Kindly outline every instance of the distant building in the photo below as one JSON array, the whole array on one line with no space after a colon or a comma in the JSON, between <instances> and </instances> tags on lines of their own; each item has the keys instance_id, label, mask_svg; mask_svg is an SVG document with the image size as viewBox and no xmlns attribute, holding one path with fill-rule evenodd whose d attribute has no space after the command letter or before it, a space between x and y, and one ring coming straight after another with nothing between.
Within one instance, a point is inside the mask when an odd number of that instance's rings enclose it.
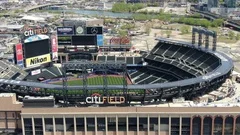
<instances>
[{"instance_id":1,"label":"distant building","mask_svg":"<svg viewBox=\"0 0 240 135\"><path fill-rule=\"evenodd\" d=\"M207 2L208 6L208 8L217 7L219 6L219 4L218 0L208 0L208 4Z\"/></svg>"},{"instance_id":2,"label":"distant building","mask_svg":"<svg viewBox=\"0 0 240 135\"><path fill-rule=\"evenodd\" d=\"M153 3L164 2L167 0L126 0L128 4L129 3Z\"/></svg>"},{"instance_id":3,"label":"distant building","mask_svg":"<svg viewBox=\"0 0 240 135\"><path fill-rule=\"evenodd\" d=\"M226 7L231 8L236 8L237 2L237 0L225 0L225 3Z\"/></svg>"}]
</instances>

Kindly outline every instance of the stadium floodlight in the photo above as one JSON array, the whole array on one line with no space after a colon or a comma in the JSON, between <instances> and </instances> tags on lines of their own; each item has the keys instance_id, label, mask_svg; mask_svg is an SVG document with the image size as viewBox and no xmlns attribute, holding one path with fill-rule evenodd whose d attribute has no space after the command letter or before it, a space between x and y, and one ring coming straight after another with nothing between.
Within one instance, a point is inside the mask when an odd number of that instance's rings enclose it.
<instances>
[{"instance_id":1,"label":"stadium floodlight","mask_svg":"<svg viewBox=\"0 0 240 135\"><path fill-rule=\"evenodd\" d=\"M192 45L195 45L195 35L197 32L198 36L198 47L201 47L202 45L202 37L204 34L205 38L205 48L208 49L209 47L209 37L210 35L213 39L212 46L212 51L216 51L217 44L216 46L217 39L217 35L216 32L209 30L205 28L199 27L193 27L192 32Z\"/></svg>"}]
</instances>

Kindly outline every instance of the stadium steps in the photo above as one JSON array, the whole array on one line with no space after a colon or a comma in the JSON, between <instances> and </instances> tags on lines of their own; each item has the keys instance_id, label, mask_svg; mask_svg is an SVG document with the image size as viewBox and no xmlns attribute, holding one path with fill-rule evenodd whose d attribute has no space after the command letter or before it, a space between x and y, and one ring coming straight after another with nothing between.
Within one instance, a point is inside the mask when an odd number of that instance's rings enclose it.
<instances>
[{"instance_id":1,"label":"stadium steps","mask_svg":"<svg viewBox=\"0 0 240 135\"><path fill-rule=\"evenodd\" d=\"M204 69L207 68L206 61L207 61L212 58L210 57L206 59L205 58L205 62L204 60L200 65L197 66L202 68Z\"/></svg>"},{"instance_id":2,"label":"stadium steps","mask_svg":"<svg viewBox=\"0 0 240 135\"><path fill-rule=\"evenodd\" d=\"M152 75L147 75L149 76L145 77L141 80L137 82L134 82L138 84L142 84L141 82L143 82L143 84L144 84L149 84L144 80L146 80L152 77L154 74L150 74Z\"/></svg>"},{"instance_id":3,"label":"stadium steps","mask_svg":"<svg viewBox=\"0 0 240 135\"><path fill-rule=\"evenodd\" d=\"M56 77L58 76L49 70L47 69L43 69L41 70L49 73L55 77Z\"/></svg>"},{"instance_id":4,"label":"stadium steps","mask_svg":"<svg viewBox=\"0 0 240 135\"><path fill-rule=\"evenodd\" d=\"M149 84L154 81L158 79L158 77L156 77L152 75L153 76L151 76L143 82L138 83L141 84L145 84L143 83L148 84Z\"/></svg>"},{"instance_id":5,"label":"stadium steps","mask_svg":"<svg viewBox=\"0 0 240 135\"><path fill-rule=\"evenodd\" d=\"M63 74L59 67L56 67L61 77Z\"/></svg>"},{"instance_id":6,"label":"stadium steps","mask_svg":"<svg viewBox=\"0 0 240 135\"><path fill-rule=\"evenodd\" d=\"M141 72L141 74L133 78L132 77L133 82L136 82L134 83L141 81L139 80L143 80L141 79L144 78L148 76L148 73L147 72L143 73L145 72Z\"/></svg>"},{"instance_id":7,"label":"stadium steps","mask_svg":"<svg viewBox=\"0 0 240 135\"><path fill-rule=\"evenodd\" d=\"M192 62L191 61L190 65L195 65L195 63L199 62L201 58L204 58L205 56L205 54L202 54L201 56L196 59Z\"/></svg>"},{"instance_id":8,"label":"stadium steps","mask_svg":"<svg viewBox=\"0 0 240 135\"><path fill-rule=\"evenodd\" d=\"M179 47L178 50L177 50L173 53L172 58L176 58L174 56L179 52L182 47Z\"/></svg>"},{"instance_id":9,"label":"stadium steps","mask_svg":"<svg viewBox=\"0 0 240 135\"><path fill-rule=\"evenodd\" d=\"M57 76L60 76L61 75L57 67L51 67L46 69L48 70Z\"/></svg>"}]
</instances>

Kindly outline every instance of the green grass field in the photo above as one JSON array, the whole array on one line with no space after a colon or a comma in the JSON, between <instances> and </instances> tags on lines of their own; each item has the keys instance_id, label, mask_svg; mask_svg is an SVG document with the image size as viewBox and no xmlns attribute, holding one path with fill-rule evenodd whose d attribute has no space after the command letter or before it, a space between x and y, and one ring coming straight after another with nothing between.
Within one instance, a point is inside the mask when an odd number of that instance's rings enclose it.
<instances>
[{"instance_id":1,"label":"green grass field","mask_svg":"<svg viewBox=\"0 0 240 135\"><path fill-rule=\"evenodd\" d=\"M123 77L119 76L120 77L107 76L108 85L122 85L123 83ZM87 81L88 85L103 85L103 77L101 76L97 76L89 78L88 79ZM83 85L83 81L80 79L76 79L72 80L68 80L68 86L72 86L75 85L75 86L79 85ZM68 90L68 95L79 95L84 94L83 90L70 90L69 92ZM123 90L108 90L108 94L123 94ZM128 90L128 93L140 94L144 93L144 90L141 91L137 90ZM63 91L55 90L47 90L48 93L62 94ZM97 93L102 94L103 92L103 90L89 90L89 94ZM62 85L62 82L55 82L57 83L52 83L55 84Z\"/></svg>"},{"instance_id":2,"label":"green grass field","mask_svg":"<svg viewBox=\"0 0 240 135\"><path fill-rule=\"evenodd\" d=\"M117 77L107 76L107 79L108 85L122 85L123 83L123 77ZM97 77L88 78L87 80L87 84L90 85L103 85L103 77L101 76L95 76ZM75 86L79 85L83 85L83 81L80 79L78 80L68 80L67 83L70 87L71 86L75 85ZM57 82L59 83L55 83L60 85L63 83L61 82Z\"/></svg>"}]
</instances>

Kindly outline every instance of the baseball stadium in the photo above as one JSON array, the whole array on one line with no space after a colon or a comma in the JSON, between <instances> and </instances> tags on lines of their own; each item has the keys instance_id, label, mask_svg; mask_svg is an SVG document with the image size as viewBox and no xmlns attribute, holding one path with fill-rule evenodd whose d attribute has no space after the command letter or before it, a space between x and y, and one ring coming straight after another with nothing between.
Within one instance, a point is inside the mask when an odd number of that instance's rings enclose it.
<instances>
[{"instance_id":1,"label":"baseball stadium","mask_svg":"<svg viewBox=\"0 0 240 135\"><path fill-rule=\"evenodd\" d=\"M216 33L200 28L193 28L193 41L190 43L169 39L157 38L158 42L151 51L142 51L135 55L129 55L122 53L116 53L110 52L106 54L101 52L84 54L77 55L78 59L74 58L69 55L69 60L61 63L57 62L54 49L56 38L53 36L46 37L40 36L24 40L24 42L16 45L15 50L16 63L14 64L5 60L0 60L0 89L2 93L0 101L4 104L0 105L1 110L0 114L3 118L0 122L1 129L5 132L12 131L18 131L25 135L84 135L99 135L103 134L116 135L134 134L139 135L214 135L227 135L240 133L236 126L240 126L240 117L238 116L239 108L231 108L226 110L221 107L172 107L168 106L162 107L153 107L164 102L172 102L173 99L183 97L187 100L191 100L196 97L203 95L219 88L230 76L233 70L233 62L228 56L216 50ZM199 34L198 45L195 44L195 34ZM213 42L210 49L209 35L213 37ZM204 45L202 37L205 33ZM85 41L84 44L92 44ZM58 49L61 50L60 44Z\"/></svg>"}]
</instances>

